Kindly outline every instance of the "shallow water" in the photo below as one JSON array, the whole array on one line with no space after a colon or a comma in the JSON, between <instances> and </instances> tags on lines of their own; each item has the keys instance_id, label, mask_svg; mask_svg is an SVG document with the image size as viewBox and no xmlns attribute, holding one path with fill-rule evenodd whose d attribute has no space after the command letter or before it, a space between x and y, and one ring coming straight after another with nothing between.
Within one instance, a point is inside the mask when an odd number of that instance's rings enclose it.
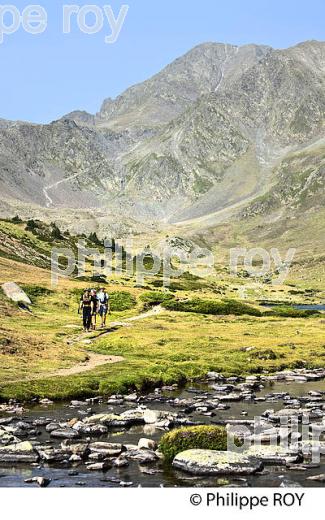
<instances>
[{"instance_id":1,"label":"shallow water","mask_svg":"<svg viewBox=\"0 0 325 520\"><path fill-rule=\"evenodd\" d=\"M325 304L284 304L286 306L288 306L298 310L306 310L321 311L319 312L325 311ZM271 304L263 303L263 306L266 307L270 308L275 307L280 307L283 305L282 304Z\"/></svg>"},{"instance_id":2,"label":"shallow water","mask_svg":"<svg viewBox=\"0 0 325 520\"><path fill-rule=\"evenodd\" d=\"M119 487L119 481L131 482L133 486L154 487L164 486L169 487L178 486L184 487L217 486L217 478L195 477L170 468L162 463L144 466L130 460L130 465L125 468L112 468L105 473L88 471L84 464L64 466L60 464L48 466L44 465L19 464L15 465L0 466L0 487L13 487L32 486L25 483L25 479L35 476L44 476L51 479L51 487L74 487L78 486L97 487ZM293 481L301 486L316 487L324 485L318 482L306 481L306 477L319 474L325 472L325 456L319 467L303 471L295 470L290 470L283 466L267 466L262 474L240 478L228 478L231 484L238 486L269 487L279 487L282 482ZM220 411L216 409L214 417L206 417L201 414L193 413L188 416L193 420L210 424L229 419L252 419L270 408L276 411L284 407L284 403L282 399L261 402L245 401L229 403L230 409ZM92 438L93 442L97 440L130 444L137 444L141 437L151 438L158 441L164 432L155 428L150 425L133 427L119 431L116 429L101 437ZM71 408L69 403L52 405L47 407L39 406L32 407L24 413L22 418L31 419L45 417L64 421L76 417L83 417L88 406L77 408ZM255 396L261 397L272 392L288 392L291 397L305 396L309 391L325 392L325 380L313 382L293 383L279 382L268 384ZM180 391L163 393L163 397L167 400L172 397L191 398L198 392L207 392L214 393L207 384L198 384ZM137 406L133 404L126 404L114 407L104 404L91 406L92 413L112 411L118 413ZM166 402L150 401L152 394L144 404L149 408L176 411L181 411ZM49 434L42 427L38 439L45 443L50 439ZM240 415L243 411L247 411L247 416ZM119 480L115 483L109 480L113 478Z\"/></svg>"}]
</instances>

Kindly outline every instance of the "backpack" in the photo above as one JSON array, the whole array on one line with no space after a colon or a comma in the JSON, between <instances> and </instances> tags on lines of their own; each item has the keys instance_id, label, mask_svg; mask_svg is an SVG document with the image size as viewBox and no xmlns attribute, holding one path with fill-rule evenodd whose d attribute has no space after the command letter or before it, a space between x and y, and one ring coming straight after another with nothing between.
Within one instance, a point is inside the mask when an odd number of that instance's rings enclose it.
<instances>
[{"instance_id":1,"label":"backpack","mask_svg":"<svg viewBox=\"0 0 325 520\"><path fill-rule=\"evenodd\" d=\"M99 297L98 296L99 303L103 305L107 305L109 298L109 296L107 292L103 293L103 296Z\"/></svg>"}]
</instances>

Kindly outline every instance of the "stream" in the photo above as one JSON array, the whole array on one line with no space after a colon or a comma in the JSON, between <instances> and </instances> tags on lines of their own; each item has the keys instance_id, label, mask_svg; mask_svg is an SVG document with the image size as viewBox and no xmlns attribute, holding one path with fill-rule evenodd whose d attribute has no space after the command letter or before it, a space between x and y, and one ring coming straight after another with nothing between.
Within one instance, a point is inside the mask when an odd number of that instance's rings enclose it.
<instances>
[{"instance_id":1,"label":"stream","mask_svg":"<svg viewBox=\"0 0 325 520\"><path fill-rule=\"evenodd\" d=\"M282 380L275 381L267 380L259 382L261 388L252 390L252 395L239 400L232 400L230 394L228 403L226 397L230 390L218 391L224 394L223 409L213 409L208 412L200 410L187 412L185 406L179 406L179 399L186 400L187 405L198 401L203 402L216 396L215 381L206 381L193 384L182 389L169 388L157 391L140 397L140 406L151 409L185 413L187 419L202 424L216 424L233 419L248 420L260 415L270 408L276 412L289 404L289 409L294 407L293 399L303 408L309 402L318 401L315 405L321 410L325 409L325 379L305 381L301 371L297 371L292 381ZM171 468L160 460L147 464L131 459L127 467L112 467L106 471L89 471L84 461L73 463L64 461L48 464L43 462L23 463L0 463L0 487L35 486L24 481L36 476L51 479L50 487L118 487L123 486L164 487L213 487L217 485L217 477L196 476ZM15 416L9 412L0 411L0 425L8 422L8 416L13 417L11 425L20 420L34 427L34 431L21 439L59 448L63 439L53 439L45 427L50 422L65 423L74 418L81 418L100 413L110 413L119 414L127 410L136 409L139 405L132 396L127 401L118 397L116 406L113 399L96 402L96 399L79 402L27 406L20 416ZM307 480L308 477L325 473L325 456L318 465L308 464L303 468L299 464L288 467L282 465L266 466L262 473L239 478L235 476L226 477L230 485L242 487L274 487L296 485L311 487L325 485L317 481ZM158 442L164 431L151 424L109 428L105 435L91 437L91 442L103 442L120 443L124 445L137 445L140 438L152 439ZM234 377L225 381L237 385ZM72 442L85 442L86 438L82 440Z\"/></svg>"}]
</instances>

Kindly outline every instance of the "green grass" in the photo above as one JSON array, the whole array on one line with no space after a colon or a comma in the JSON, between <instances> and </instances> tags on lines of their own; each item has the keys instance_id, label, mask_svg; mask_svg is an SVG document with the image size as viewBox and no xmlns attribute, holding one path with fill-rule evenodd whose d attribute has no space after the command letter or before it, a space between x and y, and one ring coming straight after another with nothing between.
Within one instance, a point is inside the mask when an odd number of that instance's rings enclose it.
<instances>
[{"instance_id":1,"label":"green grass","mask_svg":"<svg viewBox=\"0 0 325 520\"><path fill-rule=\"evenodd\" d=\"M198 314L165 311L160 315L134 323L129 327L121 329L97 340L90 348L94 351L102 354L123 356L125 361L111 365L105 365L94 370L73 376L48 379L44 373L44 379L14 383L3 383L0 387L0 395L2 399L16 398L29 400L35 397L47 397L55 399L64 399L133 391L144 391L163 384L182 383L202 377L210 370L215 370L227 376L251 374L271 373L278 370L300 368L313 368L325 365L325 343L323 333L323 326L319 318L288 318L241 316L205 316ZM67 351L62 351L62 358L67 363ZM55 346L48 354L55 355ZM70 354L75 356L78 351L73 349ZM34 366L29 364L28 371Z\"/></svg>"},{"instance_id":2,"label":"green grass","mask_svg":"<svg viewBox=\"0 0 325 520\"><path fill-rule=\"evenodd\" d=\"M325 345L322 315L292 309L291 304L321 299L321 272L316 268L312 287L305 281L299 282L294 278L286 285L276 287L266 284L253 285L251 280L231 277L224 266L219 269L217 275L205 280L186 274L174 281L173 292L137 288L132 277L119 278L114 275L105 285L111 297L112 314L107 321L119 321L139 314L146 308L161 304L164 309L161 314L139 321L130 322L128 327L116 328L107 335L92 334L93 343L89 345L82 342L80 317L77 311L80 296L89 283L73 280L62 280L58 288L50 290L50 273L45 270L0 258L1 281L17 281L33 299L32 314L23 313L0 294L0 312L2 317L0 333L0 398L4 400L15 398L25 400L40 397L64 399L137 390L141 391L164 384L189 381L202 377L210 370L215 370L227 376L268 373L289 368L313 368L325 365ZM49 374L58 369L71 367L87 358L87 349L102 354L122 356L125 360L116 364L108 364L74 376L49 378ZM258 300L284 302L280 307L266 310L257 304ZM246 303L238 295L240 289L247 290ZM216 287L221 288L224 299L218 294L216 300ZM15 224L5 223L9 227Z\"/></svg>"}]
</instances>

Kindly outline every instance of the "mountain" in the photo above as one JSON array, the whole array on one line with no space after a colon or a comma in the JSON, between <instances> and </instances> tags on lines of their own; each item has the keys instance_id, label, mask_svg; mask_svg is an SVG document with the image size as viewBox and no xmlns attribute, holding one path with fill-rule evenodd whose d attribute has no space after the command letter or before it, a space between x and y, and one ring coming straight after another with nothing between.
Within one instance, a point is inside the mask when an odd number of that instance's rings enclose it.
<instances>
[{"instance_id":1,"label":"mountain","mask_svg":"<svg viewBox=\"0 0 325 520\"><path fill-rule=\"evenodd\" d=\"M213 237L215 227L228 223L258 221L258 226L268 221L282 223L302 212L315 215L324 208L325 94L325 42L309 41L285 50L276 50L267 46L247 45L240 47L227 44L209 43L199 45L148 80L127 90L115 99L105 99L99 113L93 115L83 111L75 111L48 125L0 121L0 160L1 212L5 217L19 213L23 218L35 217L57 222L75 232L98 230L101 234L141 233L177 229L195 235L198 229Z\"/></svg>"}]
</instances>

